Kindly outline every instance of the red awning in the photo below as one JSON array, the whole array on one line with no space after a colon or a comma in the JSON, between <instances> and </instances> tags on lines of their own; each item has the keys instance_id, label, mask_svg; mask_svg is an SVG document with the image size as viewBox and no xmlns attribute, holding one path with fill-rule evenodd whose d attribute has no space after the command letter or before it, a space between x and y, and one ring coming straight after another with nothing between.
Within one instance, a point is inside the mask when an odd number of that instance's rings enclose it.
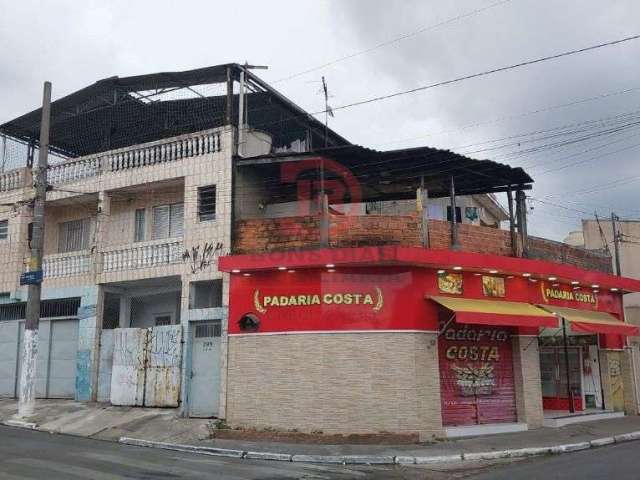
<instances>
[{"instance_id":1,"label":"red awning","mask_svg":"<svg viewBox=\"0 0 640 480\"><path fill-rule=\"evenodd\" d=\"M620 320L608 313L595 311L574 309L549 305L539 305L549 312L563 318L569 322L571 331L577 333L608 334L632 336L640 335L640 327L628 324Z\"/></svg>"},{"instance_id":2,"label":"red awning","mask_svg":"<svg viewBox=\"0 0 640 480\"><path fill-rule=\"evenodd\" d=\"M429 298L456 314L456 323L524 327L539 327L558 328L558 319L553 315L528 303L492 300L486 300L438 296L430 296Z\"/></svg>"}]
</instances>

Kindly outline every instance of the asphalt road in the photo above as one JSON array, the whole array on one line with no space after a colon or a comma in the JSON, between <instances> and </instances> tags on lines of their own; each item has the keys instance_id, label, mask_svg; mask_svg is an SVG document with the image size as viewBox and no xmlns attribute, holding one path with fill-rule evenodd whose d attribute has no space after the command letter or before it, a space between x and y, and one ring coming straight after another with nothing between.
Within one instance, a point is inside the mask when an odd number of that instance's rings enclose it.
<instances>
[{"instance_id":1,"label":"asphalt road","mask_svg":"<svg viewBox=\"0 0 640 480\"><path fill-rule=\"evenodd\" d=\"M188 479L247 479L264 480L297 479L319 480L326 479L376 479L401 478L393 467L367 468L353 468L346 466L326 466L270 461L263 462L224 458L122 445L116 443L5 427L0 427L0 480L28 479L61 480L89 479L102 480L160 479L165 480Z\"/></svg>"},{"instance_id":2,"label":"asphalt road","mask_svg":"<svg viewBox=\"0 0 640 480\"><path fill-rule=\"evenodd\" d=\"M555 456L542 457L493 467L478 474L464 475L458 478L477 480L506 480L535 479L554 480L558 479L567 480L577 479L582 480L636 480L640 479L640 441L627 443Z\"/></svg>"},{"instance_id":3,"label":"asphalt road","mask_svg":"<svg viewBox=\"0 0 640 480\"><path fill-rule=\"evenodd\" d=\"M381 466L375 467L314 465L271 461L260 462L128 446L115 443L0 426L0 480L31 479L58 480L93 479L97 480L146 479L176 480L181 479L231 479L278 480L282 479L329 480L363 479L444 480L454 479L475 480L526 480L530 479L595 480L640 480L640 441L568 454L517 461L503 461L490 465L484 463L405 467Z\"/></svg>"}]
</instances>

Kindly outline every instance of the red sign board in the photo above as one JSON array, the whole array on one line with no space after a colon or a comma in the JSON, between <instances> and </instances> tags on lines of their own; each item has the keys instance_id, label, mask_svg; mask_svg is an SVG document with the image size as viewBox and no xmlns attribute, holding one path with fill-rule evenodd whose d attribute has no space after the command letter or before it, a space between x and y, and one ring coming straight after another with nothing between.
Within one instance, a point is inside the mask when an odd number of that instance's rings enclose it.
<instances>
[{"instance_id":1,"label":"red sign board","mask_svg":"<svg viewBox=\"0 0 640 480\"><path fill-rule=\"evenodd\" d=\"M485 424L516 421L516 408L514 384L511 336L511 329L469 325L459 325L454 322L439 337L439 353L443 425L447 426Z\"/></svg>"}]
</instances>

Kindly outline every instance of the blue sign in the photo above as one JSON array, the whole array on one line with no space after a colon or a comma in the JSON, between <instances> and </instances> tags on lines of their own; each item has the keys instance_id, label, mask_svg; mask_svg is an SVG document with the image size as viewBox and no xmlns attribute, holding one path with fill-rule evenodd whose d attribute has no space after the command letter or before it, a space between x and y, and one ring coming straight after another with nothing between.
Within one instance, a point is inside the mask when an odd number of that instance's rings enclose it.
<instances>
[{"instance_id":1,"label":"blue sign","mask_svg":"<svg viewBox=\"0 0 640 480\"><path fill-rule=\"evenodd\" d=\"M41 284L43 279L43 273L42 269L37 271L31 271L22 273L20 277L20 285Z\"/></svg>"}]
</instances>

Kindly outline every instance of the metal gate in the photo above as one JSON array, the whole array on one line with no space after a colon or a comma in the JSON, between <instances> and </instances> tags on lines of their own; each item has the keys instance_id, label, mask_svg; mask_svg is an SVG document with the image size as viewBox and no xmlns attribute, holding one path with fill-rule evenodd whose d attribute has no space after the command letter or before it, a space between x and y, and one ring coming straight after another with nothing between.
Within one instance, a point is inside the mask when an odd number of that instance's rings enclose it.
<instances>
[{"instance_id":1,"label":"metal gate","mask_svg":"<svg viewBox=\"0 0 640 480\"><path fill-rule=\"evenodd\" d=\"M57 319L55 320L41 320L38 332L38 356L35 382L36 396L40 398L75 398L76 360L78 345L78 319ZM22 341L24 334L24 321L0 321L0 396L11 397L16 397L21 370L22 358Z\"/></svg>"},{"instance_id":2,"label":"metal gate","mask_svg":"<svg viewBox=\"0 0 640 480\"><path fill-rule=\"evenodd\" d=\"M179 324L146 329L130 328L113 330L113 359L110 390L110 400L113 405L160 407L178 407L180 396L182 348L182 328Z\"/></svg>"},{"instance_id":3,"label":"metal gate","mask_svg":"<svg viewBox=\"0 0 640 480\"><path fill-rule=\"evenodd\" d=\"M453 426L511 422L516 422L516 408L511 337L509 329L477 325L460 325L455 323L439 337L439 356L443 426Z\"/></svg>"},{"instance_id":4,"label":"metal gate","mask_svg":"<svg viewBox=\"0 0 640 480\"><path fill-rule=\"evenodd\" d=\"M195 323L191 329L191 366L189 390L189 417L209 417L218 416L219 410L221 343L221 323L217 321Z\"/></svg>"}]
</instances>

